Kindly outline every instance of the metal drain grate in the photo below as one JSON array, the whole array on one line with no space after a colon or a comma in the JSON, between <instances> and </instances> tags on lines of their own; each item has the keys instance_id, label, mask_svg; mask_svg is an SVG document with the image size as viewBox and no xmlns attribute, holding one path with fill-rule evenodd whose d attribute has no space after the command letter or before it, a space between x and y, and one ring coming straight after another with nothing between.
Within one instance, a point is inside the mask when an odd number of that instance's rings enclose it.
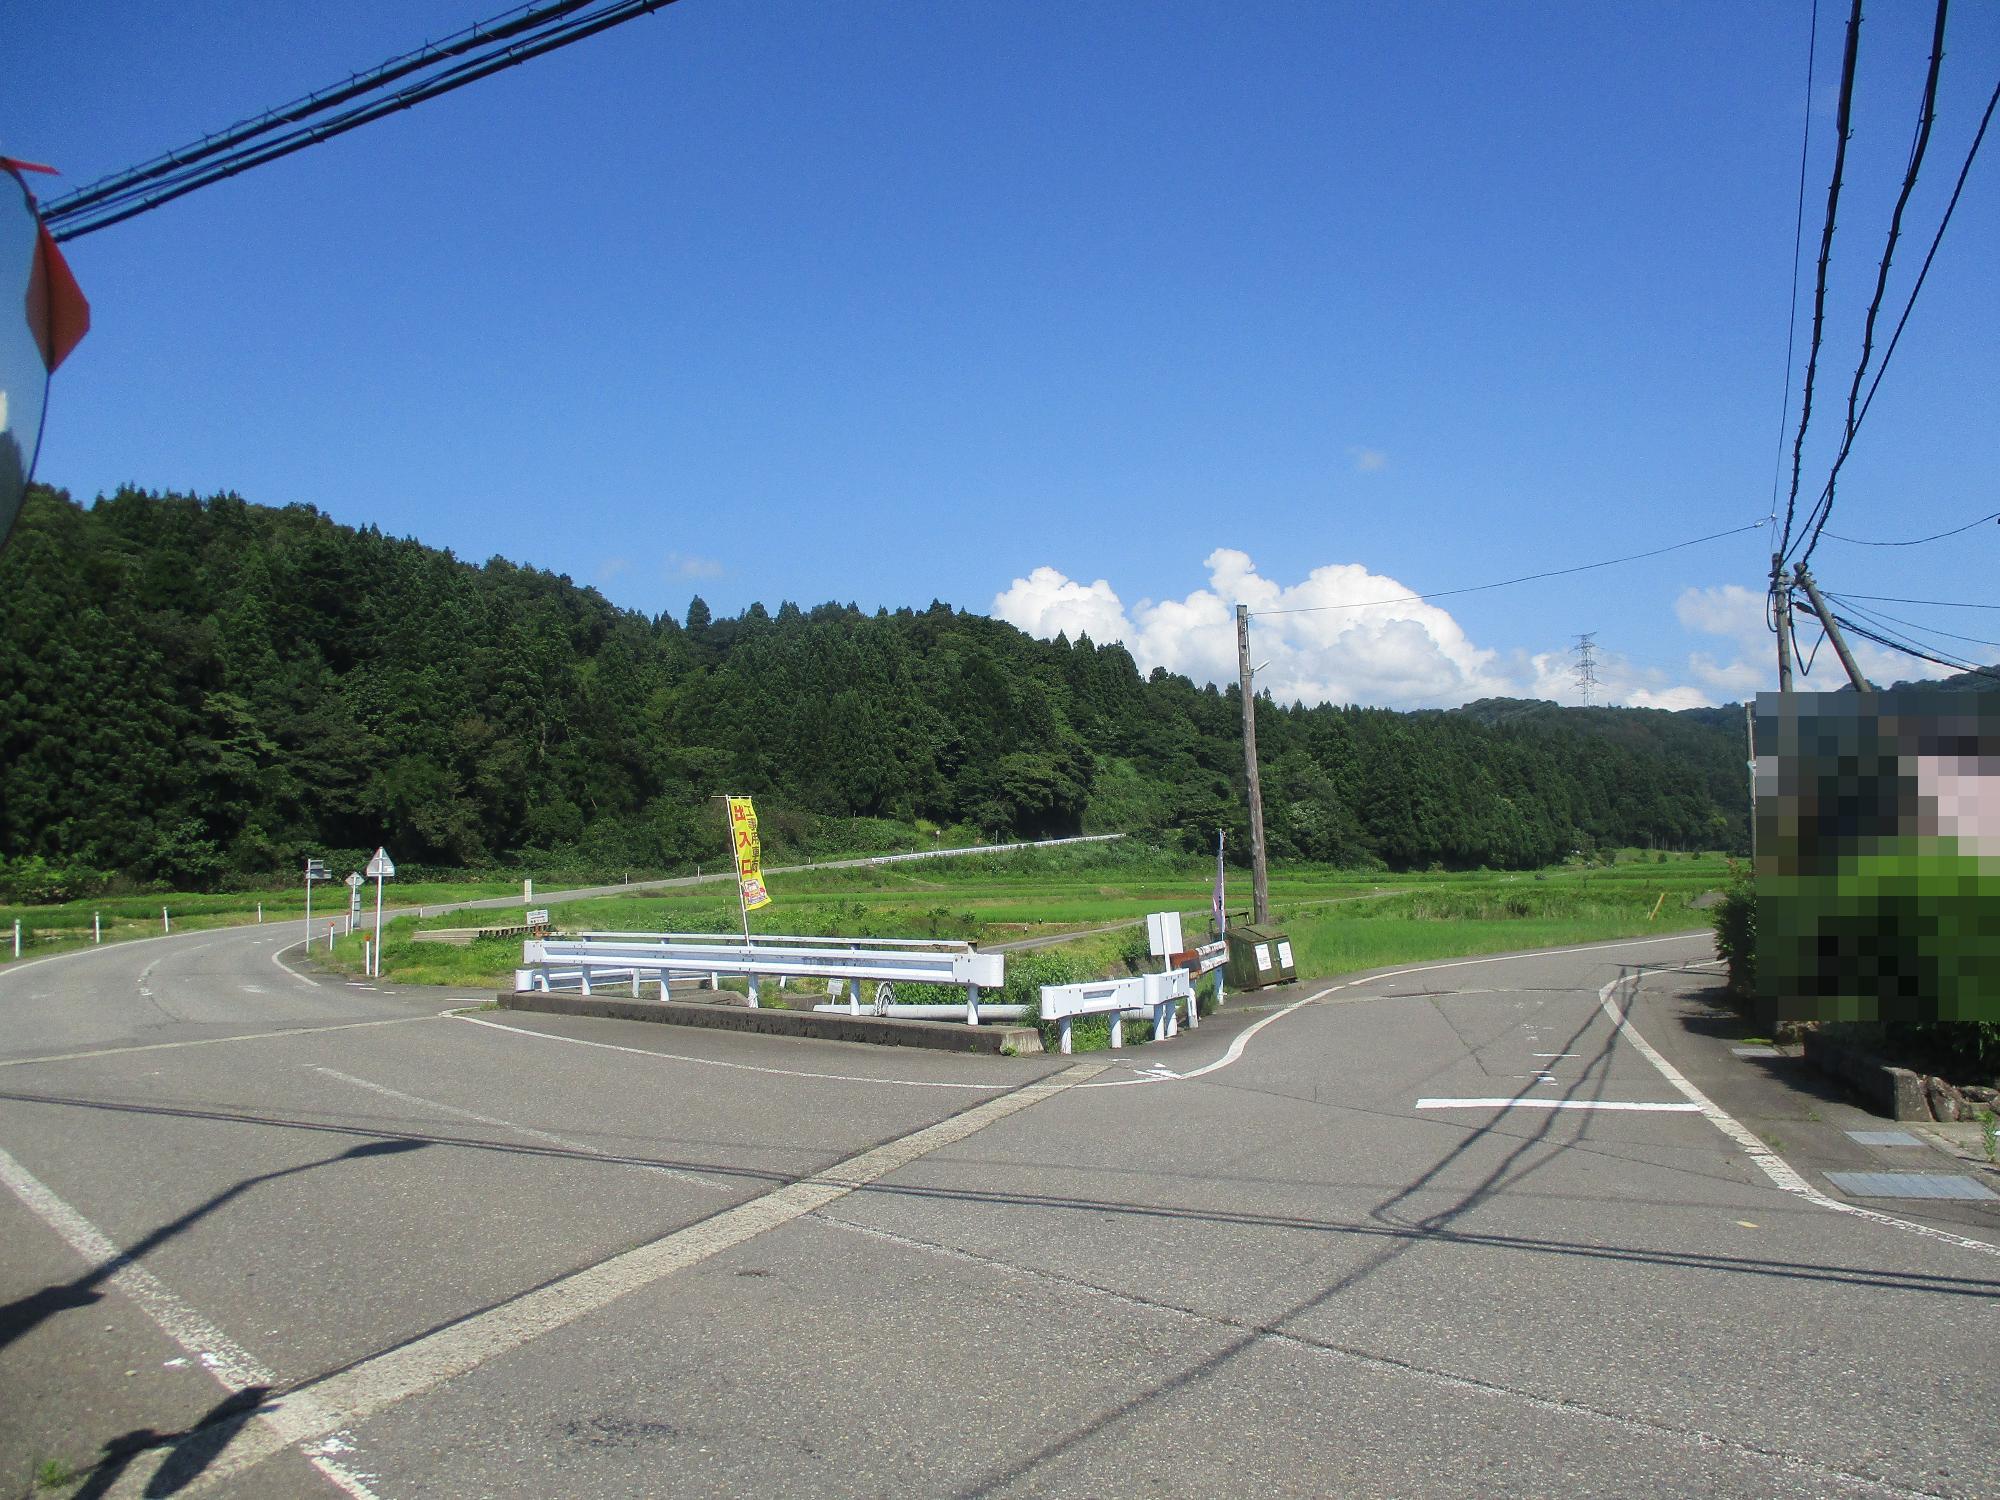
<instances>
[{"instance_id":1,"label":"metal drain grate","mask_svg":"<svg viewBox=\"0 0 2000 1500\"><path fill-rule=\"evenodd\" d=\"M1904 1147L1919 1146L1923 1143L1909 1132L1898 1130L1850 1130L1845 1132L1853 1140L1862 1145L1888 1147Z\"/></svg>"},{"instance_id":2,"label":"metal drain grate","mask_svg":"<svg viewBox=\"0 0 2000 1500\"><path fill-rule=\"evenodd\" d=\"M1965 1175L1885 1172L1827 1172L1827 1179L1848 1196L1921 1199L1994 1200L1996 1195L1980 1183Z\"/></svg>"}]
</instances>

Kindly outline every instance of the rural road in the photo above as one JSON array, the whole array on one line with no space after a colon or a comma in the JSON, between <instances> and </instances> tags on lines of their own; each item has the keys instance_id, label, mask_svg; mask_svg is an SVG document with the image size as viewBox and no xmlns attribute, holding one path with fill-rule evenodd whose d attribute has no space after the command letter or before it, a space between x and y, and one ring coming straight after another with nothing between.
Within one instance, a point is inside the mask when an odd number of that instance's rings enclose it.
<instances>
[{"instance_id":1,"label":"rural road","mask_svg":"<svg viewBox=\"0 0 2000 1500\"><path fill-rule=\"evenodd\" d=\"M295 968L297 932L268 926L193 933L22 963L0 978L0 1495L28 1494L39 1465L73 1465L72 1495L469 1496L1988 1495L2000 1492L1992 1413L2000 1396L2000 1204L1843 1199L1828 1169L1968 1171L1925 1147L1864 1146L1845 1133L1878 1121L1802 1087L1786 1061L1737 1057L1719 1026L1704 937L1431 965L1265 994L1166 1045L1069 1059L965 1057L512 1013L446 1014L481 996L368 986Z\"/></svg>"}]
</instances>

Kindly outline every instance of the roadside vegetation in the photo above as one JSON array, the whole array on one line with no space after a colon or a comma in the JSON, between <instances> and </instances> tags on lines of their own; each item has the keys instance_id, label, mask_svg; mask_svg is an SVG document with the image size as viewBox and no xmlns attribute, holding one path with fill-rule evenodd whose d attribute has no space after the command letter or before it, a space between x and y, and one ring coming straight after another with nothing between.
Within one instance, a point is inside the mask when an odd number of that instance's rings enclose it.
<instances>
[{"instance_id":1,"label":"roadside vegetation","mask_svg":"<svg viewBox=\"0 0 2000 1500\"><path fill-rule=\"evenodd\" d=\"M1144 932L1133 925L1149 911L1179 910L1191 942L1208 932L1213 863L1140 846L1120 844L967 856L947 861L796 872L773 880L774 905L752 916L753 933L962 939L989 946L1046 938L1057 942L1009 958L1010 1000L1016 976L1039 975L1034 984L1070 982L1145 966ZM1721 857L1626 852L1607 863L1577 863L1540 872L1391 873L1282 865L1271 873L1273 923L1290 935L1302 975L1319 978L1393 964L1699 929L1708 917L1695 901L1725 884L1728 866ZM382 973L390 982L460 986L472 992L510 986L521 954L518 910L446 914L394 923L388 933ZM731 883L719 878L696 885L562 903L552 913L561 931L732 932L741 929ZM360 972L362 934L337 940L329 962ZM1230 921L1247 920L1248 878L1230 872ZM456 944L425 939L420 934L471 929L505 933ZM816 986L793 991L803 1002Z\"/></svg>"}]
</instances>

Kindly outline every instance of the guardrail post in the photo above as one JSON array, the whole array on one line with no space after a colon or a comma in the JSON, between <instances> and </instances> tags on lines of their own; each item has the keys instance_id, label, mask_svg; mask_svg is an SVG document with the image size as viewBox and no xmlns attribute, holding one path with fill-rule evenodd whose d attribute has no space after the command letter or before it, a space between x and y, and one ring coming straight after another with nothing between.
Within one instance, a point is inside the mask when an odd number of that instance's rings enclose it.
<instances>
[{"instance_id":1,"label":"guardrail post","mask_svg":"<svg viewBox=\"0 0 2000 1500\"><path fill-rule=\"evenodd\" d=\"M968 984L967 989L967 1025L976 1026L980 1025L978 1009L979 987L975 984Z\"/></svg>"},{"instance_id":2,"label":"guardrail post","mask_svg":"<svg viewBox=\"0 0 2000 1500\"><path fill-rule=\"evenodd\" d=\"M589 969L585 967L580 973L581 993L586 997L592 994Z\"/></svg>"},{"instance_id":3,"label":"guardrail post","mask_svg":"<svg viewBox=\"0 0 2000 1500\"><path fill-rule=\"evenodd\" d=\"M858 1016L861 1012L861 981L857 978L849 978L841 981L846 988L850 1014Z\"/></svg>"},{"instance_id":4,"label":"guardrail post","mask_svg":"<svg viewBox=\"0 0 2000 1500\"><path fill-rule=\"evenodd\" d=\"M748 983L747 990L748 1003L750 1008L760 1008L760 990L758 976L753 973L747 976Z\"/></svg>"},{"instance_id":5,"label":"guardrail post","mask_svg":"<svg viewBox=\"0 0 2000 1500\"><path fill-rule=\"evenodd\" d=\"M1060 1020L1060 1029L1059 1050L1062 1055L1070 1055L1072 1051L1072 1017L1066 1016Z\"/></svg>"},{"instance_id":6,"label":"guardrail post","mask_svg":"<svg viewBox=\"0 0 2000 1500\"><path fill-rule=\"evenodd\" d=\"M1123 1049L1123 1012L1118 1010L1113 1010L1110 1014L1110 1025L1109 1029L1110 1045L1113 1049Z\"/></svg>"}]
</instances>

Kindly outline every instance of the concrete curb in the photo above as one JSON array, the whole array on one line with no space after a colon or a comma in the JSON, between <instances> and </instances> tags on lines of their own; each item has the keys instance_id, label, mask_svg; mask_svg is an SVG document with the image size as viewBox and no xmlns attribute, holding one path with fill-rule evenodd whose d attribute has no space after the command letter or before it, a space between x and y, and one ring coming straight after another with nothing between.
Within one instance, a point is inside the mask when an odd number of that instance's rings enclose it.
<instances>
[{"instance_id":1,"label":"concrete curb","mask_svg":"<svg viewBox=\"0 0 2000 1500\"><path fill-rule=\"evenodd\" d=\"M648 1022L773 1035L990 1054L1030 1054L1044 1051L1037 1028L999 1024L973 1027L942 1022L690 1002L623 1000L534 991L500 993L495 997L502 1009Z\"/></svg>"},{"instance_id":2,"label":"concrete curb","mask_svg":"<svg viewBox=\"0 0 2000 1500\"><path fill-rule=\"evenodd\" d=\"M1819 1030L1806 1031L1803 1040L1804 1057L1818 1070L1853 1087L1871 1107L1895 1120L1931 1122L1934 1118L1927 1100L1923 1078L1913 1071L1888 1064L1872 1054L1829 1037Z\"/></svg>"}]
</instances>

